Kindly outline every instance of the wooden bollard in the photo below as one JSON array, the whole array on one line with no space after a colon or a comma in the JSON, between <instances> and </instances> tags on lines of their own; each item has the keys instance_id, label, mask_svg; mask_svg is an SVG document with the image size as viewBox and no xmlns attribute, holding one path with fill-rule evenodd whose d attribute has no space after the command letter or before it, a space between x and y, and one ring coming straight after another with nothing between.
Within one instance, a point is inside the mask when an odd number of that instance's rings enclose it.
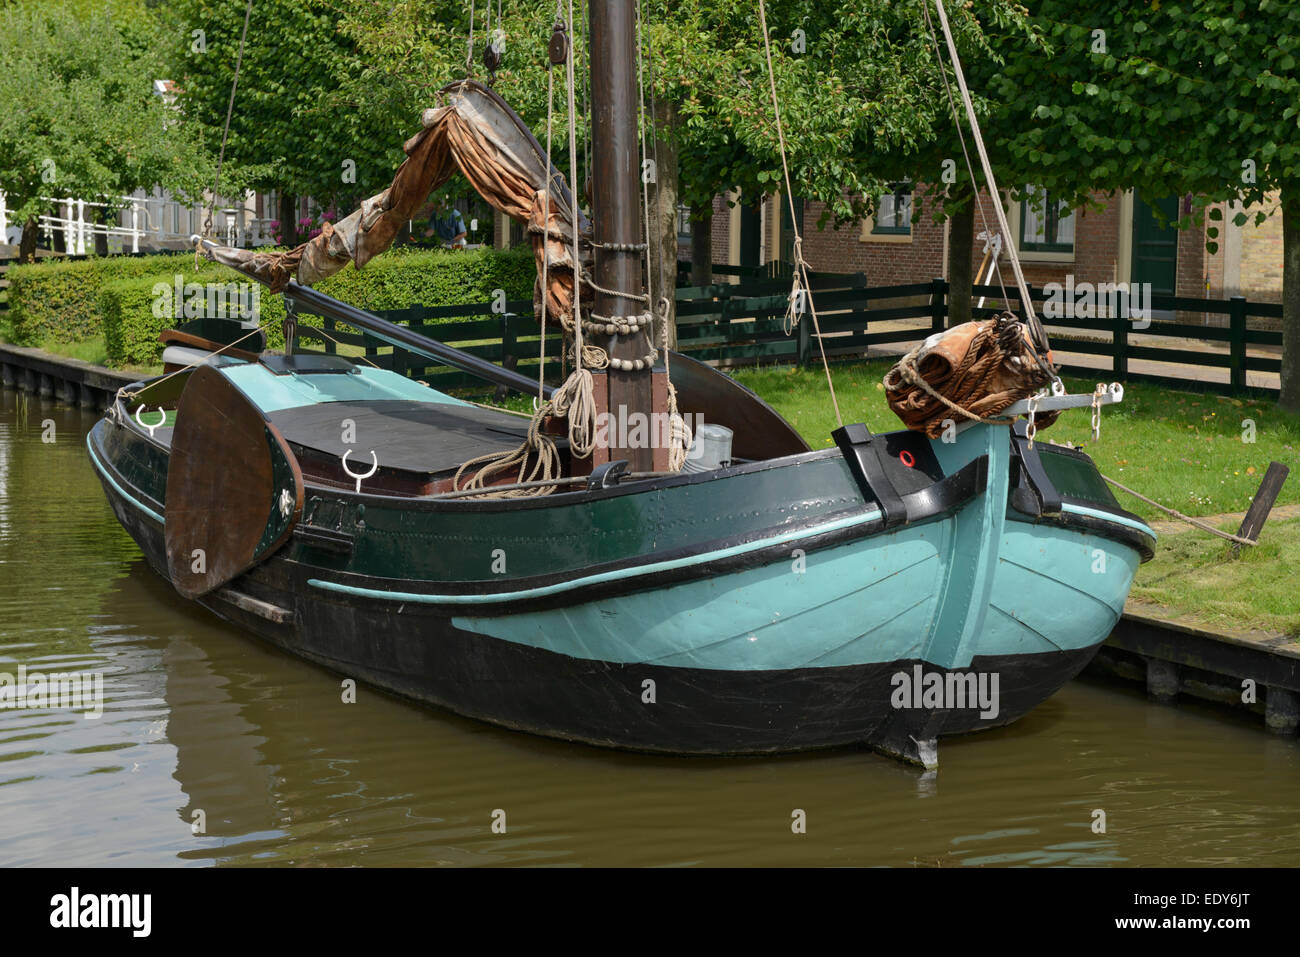
<instances>
[{"instance_id":1,"label":"wooden bollard","mask_svg":"<svg viewBox=\"0 0 1300 957\"><path fill-rule=\"evenodd\" d=\"M1238 537L1246 538L1251 541L1257 541L1260 533L1289 473L1289 467L1272 460L1237 533ZM1233 543L1231 547L1233 556L1240 555L1241 543Z\"/></svg>"}]
</instances>

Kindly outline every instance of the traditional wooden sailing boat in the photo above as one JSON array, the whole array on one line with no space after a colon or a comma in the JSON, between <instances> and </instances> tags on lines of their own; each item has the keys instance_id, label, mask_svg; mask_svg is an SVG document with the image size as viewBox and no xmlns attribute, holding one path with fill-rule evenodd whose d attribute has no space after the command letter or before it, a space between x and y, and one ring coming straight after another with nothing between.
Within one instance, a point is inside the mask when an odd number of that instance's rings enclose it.
<instances>
[{"instance_id":1,"label":"traditional wooden sailing boat","mask_svg":"<svg viewBox=\"0 0 1300 957\"><path fill-rule=\"evenodd\" d=\"M860 744L933 766L937 737L1008 724L1044 700L1086 664L1119 617L1138 563L1150 556L1155 536L1139 518L1121 509L1086 454L1034 441L1034 415L1119 398L1016 393L937 433L933 407L903 431L874 435L858 424L835 430L836 447L814 452L772 408L719 371L648 345L650 302L642 283L635 151L634 10L631 0L592 0L593 222L588 223L545 150L493 91L471 80L452 85L412 139L392 186L321 237L289 253L260 255L206 244L210 256L280 290L304 308L524 393L538 383L319 294L309 284L350 261L359 266L387 246L431 189L458 169L498 208L527 223L539 261L538 313L571 329L577 370L530 421L462 401L391 372L292 350L251 360L218 352L202 364L125 389L86 442L113 510L152 566L183 595L287 651L395 693L518 730L605 746L687 755L757 754ZM731 431L731 450L682 470L678 408ZM1045 355L1045 343L1009 315L973 332L1009 350L1005 369ZM622 430L591 431L599 412L665 414L672 422L662 443L634 441ZM911 358L926 376L947 361L937 340ZM914 412L932 399L914 389L895 398ZM141 423L144 408L168 412L163 426Z\"/></svg>"}]
</instances>

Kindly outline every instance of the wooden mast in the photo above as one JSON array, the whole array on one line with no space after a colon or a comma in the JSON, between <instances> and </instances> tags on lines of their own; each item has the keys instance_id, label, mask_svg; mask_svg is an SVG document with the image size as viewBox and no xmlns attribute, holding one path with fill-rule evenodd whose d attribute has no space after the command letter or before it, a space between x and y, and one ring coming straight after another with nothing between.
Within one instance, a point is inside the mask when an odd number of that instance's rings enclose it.
<instances>
[{"instance_id":1,"label":"wooden mast","mask_svg":"<svg viewBox=\"0 0 1300 957\"><path fill-rule=\"evenodd\" d=\"M601 288L644 297L639 250L645 238L640 233L637 120L635 0L590 0L592 147L592 182L595 282ZM632 413L648 415L654 411L654 375L647 369L622 370L611 367L605 376L596 378L597 404L610 414L611 422L627 421ZM604 460L628 459L632 471L652 471L655 457L648 442L633 441L633 428L621 429L611 424ZM614 359L640 361L651 351L647 333L592 337ZM591 311L602 316L636 316L648 311L647 303L638 299L596 291ZM605 403L598 393L605 385Z\"/></svg>"}]
</instances>

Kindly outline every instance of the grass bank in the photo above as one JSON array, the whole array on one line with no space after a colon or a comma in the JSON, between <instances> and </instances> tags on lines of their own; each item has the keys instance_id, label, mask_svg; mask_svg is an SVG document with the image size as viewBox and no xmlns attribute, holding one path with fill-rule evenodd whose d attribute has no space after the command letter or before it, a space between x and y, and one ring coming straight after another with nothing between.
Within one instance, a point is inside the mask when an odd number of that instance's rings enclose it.
<instances>
[{"instance_id":1,"label":"grass bank","mask_svg":"<svg viewBox=\"0 0 1300 957\"><path fill-rule=\"evenodd\" d=\"M1300 640L1300 604L1292 571L1300 562L1300 518L1272 520L1264 527L1259 546L1243 549L1240 557L1232 558L1230 544L1183 525L1163 531L1154 559L1140 568L1130 599L1159 616L1220 629L1245 629L1281 633ZM1222 530L1236 532L1236 521L1216 523Z\"/></svg>"},{"instance_id":2,"label":"grass bank","mask_svg":"<svg viewBox=\"0 0 1300 957\"><path fill-rule=\"evenodd\" d=\"M1041 432L1043 439L1080 446L1094 459L1102 473L1156 501L1190 515L1210 515L1246 510L1271 459L1294 467L1300 460L1300 416L1283 414L1272 402L1176 391L1157 385L1134 383L1126 386L1123 404L1103 409L1100 441L1092 441L1089 409L1065 411L1054 426ZM734 377L767 400L800 431L813 447L828 447L835 422L822 369L786 367L737 369ZM880 381L893 362L883 360L831 366L844 421L863 421L876 432L899 428L898 420L888 408ZM1121 505L1151 521L1166 518L1165 514L1119 491ZM1300 478L1297 474L1285 484L1278 504L1300 503ZM1065 379L1070 392L1092 392L1096 380Z\"/></svg>"}]
</instances>

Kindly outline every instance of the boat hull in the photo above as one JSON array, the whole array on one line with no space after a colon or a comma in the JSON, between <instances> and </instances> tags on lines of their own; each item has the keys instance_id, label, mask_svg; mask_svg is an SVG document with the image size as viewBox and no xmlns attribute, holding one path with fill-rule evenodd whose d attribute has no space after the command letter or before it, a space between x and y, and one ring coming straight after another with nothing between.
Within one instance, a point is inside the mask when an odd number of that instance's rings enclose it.
<instances>
[{"instance_id":1,"label":"boat hull","mask_svg":"<svg viewBox=\"0 0 1300 957\"><path fill-rule=\"evenodd\" d=\"M529 577L509 591L415 584L342 571L307 546L291 545L200 602L217 614L284 650L350 678L417 701L518 730L600 746L687 755L767 754L846 746L867 746L928 767L935 763L935 739L1005 725L1029 712L1085 667L1117 619L1140 557L1139 549L1087 529L993 515L983 488L959 507L941 509L927 521L886 532L869 511L709 551L634 569L547 585ZM145 450L106 421L90 439L91 455L117 516L158 574L168 577L161 506L131 480L148 473ZM962 549L972 521L999 537L999 548ZM382 525L375 503L365 514Z\"/></svg>"}]
</instances>

